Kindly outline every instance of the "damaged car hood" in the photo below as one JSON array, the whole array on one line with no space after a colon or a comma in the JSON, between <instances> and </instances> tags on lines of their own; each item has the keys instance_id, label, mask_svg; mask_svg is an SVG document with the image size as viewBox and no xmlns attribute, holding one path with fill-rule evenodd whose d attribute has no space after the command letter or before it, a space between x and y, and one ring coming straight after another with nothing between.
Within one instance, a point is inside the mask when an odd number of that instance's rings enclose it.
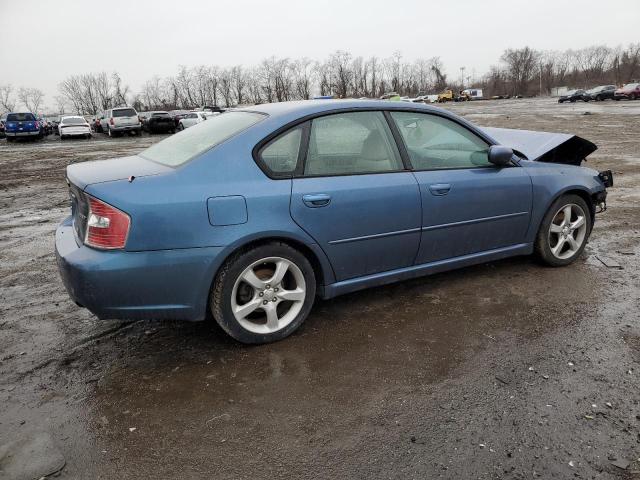
<instances>
[{"instance_id":1,"label":"damaged car hood","mask_svg":"<svg viewBox=\"0 0 640 480\"><path fill-rule=\"evenodd\" d=\"M596 145L587 140L572 134L556 133L502 128L482 127L482 130L499 143L512 149L530 160L546 162L567 164L579 166L587 157L597 149Z\"/></svg>"}]
</instances>

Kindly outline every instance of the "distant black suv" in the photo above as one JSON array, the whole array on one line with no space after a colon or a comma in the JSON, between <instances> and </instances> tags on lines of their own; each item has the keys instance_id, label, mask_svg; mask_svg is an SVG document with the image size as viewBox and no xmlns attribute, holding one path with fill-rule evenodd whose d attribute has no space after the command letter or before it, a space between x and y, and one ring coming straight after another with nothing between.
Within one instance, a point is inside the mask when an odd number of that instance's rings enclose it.
<instances>
[{"instance_id":1,"label":"distant black suv","mask_svg":"<svg viewBox=\"0 0 640 480\"><path fill-rule=\"evenodd\" d=\"M606 85L602 86L598 86L586 91L582 99L587 102L591 100L598 101L603 101L607 99L613 100L616 87L615 85Z\"/></svg>"}]
</instances>

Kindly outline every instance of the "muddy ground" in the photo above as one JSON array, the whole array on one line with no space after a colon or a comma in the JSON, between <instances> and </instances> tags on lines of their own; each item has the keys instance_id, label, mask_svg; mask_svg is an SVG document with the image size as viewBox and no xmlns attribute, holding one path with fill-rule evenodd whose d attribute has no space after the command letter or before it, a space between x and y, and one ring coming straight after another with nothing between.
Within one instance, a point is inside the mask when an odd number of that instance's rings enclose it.
<instances>
[{"instance_id":1,"label":"muddy ground","mask_svg":"<svg viewBox=\"0 0 640 480\"><path fill-rule=\"evenodd\" d=\"M64 141L52 137L37 143L0 144L0 445L46 433L67 462L57 476L67 479L120 478L482 478L640 478L640 182L640 102L615 102L563 105L546 99L479 102L446 106L478 124L576 133L599 144L587 165L615 171L615 188L610 190L608 211L600 214L584 257L570 267L551 270L526 257L496 262L318 302L304 327L289 339L268 346L246 347L233 342L211 323L100 322L70 301L59 279L53 253L55 227L69 212L64 170L69 163L131 154L162 138L153 137Z\"/></svg>"}]
</instances>

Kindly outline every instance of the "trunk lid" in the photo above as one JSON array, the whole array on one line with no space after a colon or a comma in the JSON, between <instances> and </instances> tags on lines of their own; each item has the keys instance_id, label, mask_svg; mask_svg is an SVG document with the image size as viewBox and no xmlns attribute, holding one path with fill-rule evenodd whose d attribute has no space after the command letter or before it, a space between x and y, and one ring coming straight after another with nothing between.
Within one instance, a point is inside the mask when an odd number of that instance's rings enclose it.
<instances>
[{"instance_id":1,"label":"trunk lid","mask_svg":"<svg viewBox=\"0 0 640 480\"><path fill-rule=\"evenodd\" d=\"M166 166L145 159L137 155L121 158L106 160L94 161L72 164L67 167L67 177L68 181L79 189L84 190L88 185L113 181L129 179L131 177L140 177L163 174L174 170L170 167Z\"/></svg>"}]
</instances>

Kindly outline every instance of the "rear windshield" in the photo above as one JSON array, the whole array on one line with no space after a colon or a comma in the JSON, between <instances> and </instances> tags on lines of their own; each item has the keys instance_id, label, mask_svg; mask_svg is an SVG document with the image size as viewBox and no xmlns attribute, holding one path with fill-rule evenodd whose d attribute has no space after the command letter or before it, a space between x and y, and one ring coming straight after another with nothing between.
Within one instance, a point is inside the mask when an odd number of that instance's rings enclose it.
<instances>
[{"instance_id":1,"label":"rear windshield","mask_svg":"<svg viewBox=\"0 0 640 480\"><path fill-rule=\"evenodd\" d=\"M169 117L169 114L165 112L157 112L152 114L152 117L162 117L164 118Z\"/></svg>"},{"instance_id":2,"label":"rear windshield","mask_svg":"<svg viewBox=\"0 0 640 480\"><path fill-rule=\"evenodd\" d=\"M255 124L265 117L261 114L246 112L229 112L208 119L202 122L151 146L139 155L145 158L169 166L178 166L183 164L198 155L212 148L227 139Z\"/></svg>"},{"instance_id":3,"label":"rear windshield","mask_svg":"<svg viewBox=\"0 0 640 480\"><path fill-rule=\"evenodd\" d=\"M135 110L131 108L127 108L129 109L125 109L113 110L113 117L128 117L135 116L137 115Z\"/></svg>"},{"instance_id":4,"label":"rear windshield","mask_svg":"<svg viewBox=\"0 0 640 480\"><path fill-rule=\"evenodd\" d=\"M62 120L62 123L66 125L83 125L86 123L85 119L77 117L73 117L75 118L66 118Z\"/></svg>"},{"instance_id":5,"label":"rear windshield","mask_svg":"<svg viewBox=\"0 0 640 480\"><path fill-rule=\"evenodd\" d=\"M36 120L35 116L31 113L11 113L7 115L7 121L34 121Z\"/></svg>"},{"instance_id":6,"label":"rear windshield","mask_svg":"<svg viewBox=\"0 0 640 480\"><path fill-rule=\"evenodd\" d=\"M638 87L639 84L635 83L631 83L633 84L628 84L624 86L624 89L627 90L632 90Z\"/></svg>"}]
</instances>

